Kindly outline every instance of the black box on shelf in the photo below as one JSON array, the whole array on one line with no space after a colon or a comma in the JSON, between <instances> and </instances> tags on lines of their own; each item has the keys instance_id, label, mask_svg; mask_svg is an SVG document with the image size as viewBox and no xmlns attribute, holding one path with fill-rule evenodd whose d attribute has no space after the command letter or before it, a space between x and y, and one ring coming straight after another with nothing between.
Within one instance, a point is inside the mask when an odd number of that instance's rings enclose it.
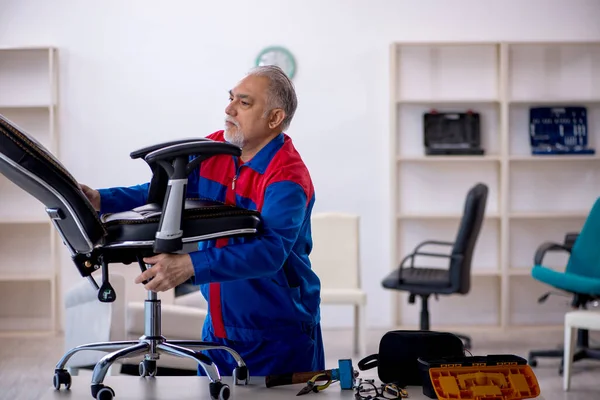
<instances>
[{"instance_id":1,"label":"black box on shelf","mask_svg":"<svg viewBox=\"0 0 600 400\"><path fill-rule=\"evenodd\" d=\"M462 112L439 112L432 110L423 115L424 135L424 145L426 155L483 155L484 151L481 147L480 118L480 114L472 111Z\"/></svg>"}]
</instances>

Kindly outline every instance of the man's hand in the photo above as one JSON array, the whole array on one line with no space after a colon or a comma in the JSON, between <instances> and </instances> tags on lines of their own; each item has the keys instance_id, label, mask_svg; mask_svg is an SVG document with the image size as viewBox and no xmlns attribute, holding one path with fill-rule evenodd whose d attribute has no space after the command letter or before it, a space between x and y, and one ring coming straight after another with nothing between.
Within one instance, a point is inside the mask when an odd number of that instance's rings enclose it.
<instances>
[{"instance_id":1,"label":"man's hand","mask_svg":"<svg viewBox=\"0 0 600 400\"><path fill-rule=\"evenodd\" d=\"M137 285L152 278L154 278L144 286L146 290L157 292L166 291L175 287L186 281L195 274L191 258L188 254L175 255L177 254L159 254L152 257L144 258L143 262L154 265L141 274L134 280Z\"/></svg>"},{"instance_id":2,"label":"man's hand","mask_svg":"<svg viewBox=\"0 0 600 400\"><path fill-rule=\"evenodd\" d=\"M96 211L100 211L101 203L101 197L98 191L91 188L84 184L79 184L80 187L83 192L88 199L89 200Z\"/></svg>"}]
</instances>

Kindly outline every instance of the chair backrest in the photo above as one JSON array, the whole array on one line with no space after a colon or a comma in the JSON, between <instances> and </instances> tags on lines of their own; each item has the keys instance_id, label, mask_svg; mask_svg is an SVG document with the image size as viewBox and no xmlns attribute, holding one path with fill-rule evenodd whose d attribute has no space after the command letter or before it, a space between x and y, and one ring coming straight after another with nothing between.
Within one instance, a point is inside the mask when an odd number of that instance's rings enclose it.
<instances>
[{"instance_id":1,"label":"chair backrest","mask_svg":"<svg viewBox=\"0 0 600 400\"><path fill-rule=\"evenodd\" d=\"M566 272L592 278L600 278L600 197L595 202L585 221L583 226L572 248L570 257L566 267Z\"/></svg>"},{"instance_id":2,"label":"chair backrest","mask_svg":"<svg viewBox=\"0 0 600 400\"><path fill-rule=\"evenodd\" d=\"M311 225L313 248L310 257L312 268L320 278L322 289L355 289L361 286L360 276L359 247L359 217L351 214L333 213L314 213L311 219Z\"/></svg>"},{"instance_id":3,"label":"chair backrest","mask_svg":"<svg viewBox=\"0 0 600 400\"><path fill-rule=\"evenodd\" d=\"M0 114L0 174L4 175L12 182L37 199L44 205L49 216L53 221L63 240L72 253L89 253L102 239L106 233L95 210L79 187L78 183L57 159L44 147L17 125Z\"/></svg>"},{"instance_id":4,"label":"chair backrest","mask_svg":"<svg viewBox=\"0 0 600 400\"><path fill-rule=\"evenodd\" d=\"M488 187L484 184L478 183L469 190L465 199L463 214L455 240L452 251L452 255L458 255L462 257L451 261L450 266L450 277L452 285L458 293L466 293L470 290L471 270L472 259L476 243L480 233L484 218L488 194Z\"/></svg>"}]
</instances>

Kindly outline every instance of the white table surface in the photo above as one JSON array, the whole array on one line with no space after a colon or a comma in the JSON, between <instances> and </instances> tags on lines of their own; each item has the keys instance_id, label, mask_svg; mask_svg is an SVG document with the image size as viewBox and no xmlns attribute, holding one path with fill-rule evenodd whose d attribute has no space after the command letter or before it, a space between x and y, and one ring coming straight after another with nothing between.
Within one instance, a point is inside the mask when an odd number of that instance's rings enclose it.
<instances>
[{"instance_id":1,"label":"white table surface","mask_svg":"<svg viewBox=\"0 0 600 400\"><path fill-rule=\"evenodd\" d=\"M159 376L152 378L121 375L117 376L107 376L104 381L104 385L109 386L115 391L114 400L135 400L139 399L158 400L174 399L181 400L210 400L208 389L209 378L197 376ZM223 382L229 385L231 389L231 400L241 399L264 400L289 399L309 400L328 399L354 399L354 390L341 390L338 382L331 384L329 388L319 393L309 393L305 395L296 397L296 395L304 385L298 384L266 388L263 377L251 377L248 385L233 386L231 377L223 377ZM51 385L42 400L66 399L83 399L88 400L92 399L90 376L73 376L70 390L65 390L63 385L58 392ZM409 400L430 400L422 392L422 387L410 386L406 388L409 394ZM541 395L537 400L544 400Z\"/></svg>"}]
</instances>

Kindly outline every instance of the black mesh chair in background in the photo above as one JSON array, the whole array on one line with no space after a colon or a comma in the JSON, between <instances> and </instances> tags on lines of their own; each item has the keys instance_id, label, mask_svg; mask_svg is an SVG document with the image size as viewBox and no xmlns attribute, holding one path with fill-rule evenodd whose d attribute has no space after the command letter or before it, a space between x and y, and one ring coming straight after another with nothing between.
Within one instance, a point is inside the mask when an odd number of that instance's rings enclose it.
<instances>
[{"instance_id":1,"label":"black mesh chair in background","mask_svg":"<svg viewBox=\"0 0 600 400\"><path fill-rule=\"evenodd\" d=\"M382 282L382 286L386 289L409 292L409 303L414 304L416 297L421 297L420 330L430 330L430 319L428 305L430 296L459 294L464 295L470 291L471 281L471 264L476 243L482 227L488 195L488 187L484 184L478 183L469 190L464 205L464 210L454 242L427 240L417 245L412 252L405 257L400 264L399 268L390 273ZM419 266L414 262L417 256L439 257L448 258L448 268L430 268ZM440 253L428 252L421 250L428 245L447 246L452 250L447 253ZM465 343L465 348L471 348L471 338L464 335L457 334Z\"/></svg>"}]
</instances>

